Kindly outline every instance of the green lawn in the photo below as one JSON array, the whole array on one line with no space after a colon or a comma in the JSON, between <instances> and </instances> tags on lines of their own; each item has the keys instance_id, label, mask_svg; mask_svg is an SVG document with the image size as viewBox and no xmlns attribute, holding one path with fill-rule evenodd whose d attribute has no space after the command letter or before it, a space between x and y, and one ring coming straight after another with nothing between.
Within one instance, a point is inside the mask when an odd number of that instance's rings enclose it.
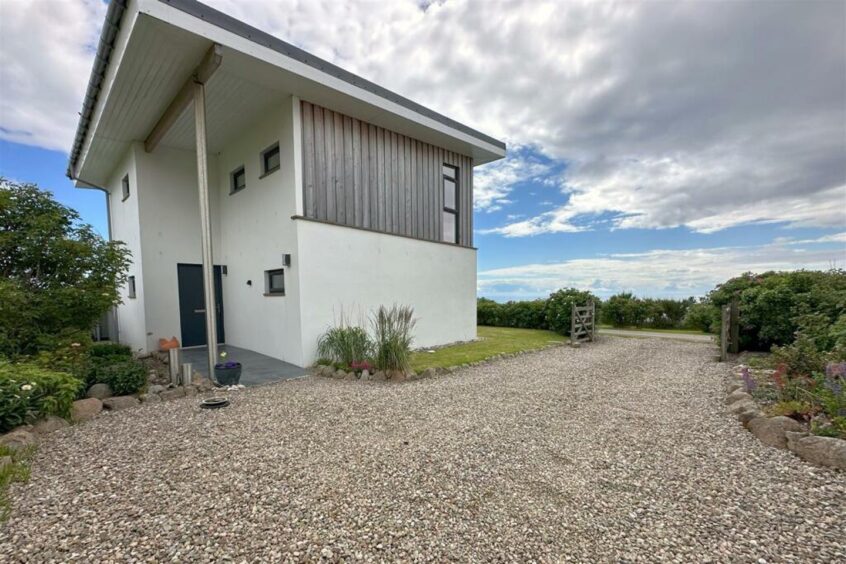
<instances>
[{"instance_id":1,"label":"green lawn","mask_svg":"<svg viewBox=\"0 0 846 564\"><path fill-rule=\"evenodd\" d=\"M599 330L606 329L618 329L630 331L641 331L648 332L669 333L682 334L703 335L711 335L711 334L696 330L680 329L656 329L632 327L614 327L610 325L602 324L598 324L597 327Z\"/></svg>"},{"instance_id":2,"label":"green lawn","mask_svg":"<svg viewBox=\"0 0 846 564\"><path fill-rule=\"evenodd\" d=\"M438 368L444 368L484 360L503 353L512 353L542 348L554 343L562 343L567 341L566 337L550 331L529 329L522 329L479 326L477 332L478 340L473 342L459 344L438 349L433 353L423 352L416 352L412 355L411 366L414 371L421 371L431 367Z\"/></svg>"}]
</instances>

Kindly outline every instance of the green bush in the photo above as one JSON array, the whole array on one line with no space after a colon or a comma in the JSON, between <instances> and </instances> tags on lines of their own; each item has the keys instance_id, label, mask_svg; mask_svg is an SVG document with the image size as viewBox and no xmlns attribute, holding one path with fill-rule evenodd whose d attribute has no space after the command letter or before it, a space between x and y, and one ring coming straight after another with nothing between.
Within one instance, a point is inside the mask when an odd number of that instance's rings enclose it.
<instances>
[{"instance_id":1,"label":"green bush","mask_svg":"<svg viewBox=\"0 0 846 564\"><path fill-rule=\"evenodd\" d=\"M709 333L715 333L719 332L721 315L719 308L709 303L703 302L691 304L688 308L683 321L682 326L688 329L693 329Z\"/></svg>"},{"instance_id":2,"label":"green bush","mask_svg":"<svg viewBox=\"0 0 846 564\"><path fill-rule=\"evenodd\" d=\"M92 345L89 351L90 357L118 357L131 358L132 354L132 350L129 346L117 343L107 342L100 342Z\"/></svg>"},{"instance_id":3,"label":"green bush","mask_svg":"<svg viewBox=\"0 0 846 564\"><path fill-rule=\"evenodd\" d=\"M88 386L98 383L108 384L114 395L128 395L136 393L143 389L146 384L146 369L141 362L131 358L127 359L119 357L102 357L94 361L89 379Z\"/></svg>"},{"instance_id":4,"label":"green bush","mask_svg":"<svg viewBox=\"0 0 846 564\"><path fill-rule=\"evenodd\" d=\"M373 350L373 344L365 329L356 326L342 325L342 326L330 328L319 338L317 347L319 359L336 363L340 363L346 366L350 366L354 363L365 361L371 357Z\"/></svg>"},{"instance_id":5,"label":"green bush","mask_svg":"<svg viewBox=\"0 0 846 564\"><path fill-rule=\"evenodd\" d=\"M7 362L0 362L0 432L5 432L18 426L30 423L48 415L55 415L68 418L73 401L83 383L78 379L66 373L47 370L37 365L29 363L12 364Z\"/></svg>"},{"instance_id":6,"label":"green bush","mask_svg":"<svg viewBox=\"0 0 846 564\"><path fill-rule=\"evenodd\" d=\"M52 194L32 184L23 184L0 178L0 356L16 359L59 347L70 333L88 334L103 314L120 301L119 288L123 285L131 254L121 242L104 240L88 225L82 223L78 213L53 199Z\"/></svg>"},{"instance_id":7,"label":"green bush","mask_svg":"<svg viewBox=\"0 0 846 564\"><path fill-rule=\"evenodd\" d=\"M592 301L596 304L597 316L600 314L600 302L598 298L588 291L581 291L573 288L559 290L550 295L547 301L545 312L545 318L548 328L562 335L569 336L571 327L572 309L572 305L583 306L588 304Z\"/></svg>"},{"instance_id":8,"label":"green bush","mask_svg":"<svg viewBox=\"0 0 846 564\"><path fill-rule=\"evenodd\" d=\"M477 301L477 325L488 326L502 326L500 321L502 305L490 299L481 297Z\"/></svg>"},{"instance_id":9,"label":"green bush","mask_svg":"<svg viewBox=\"0 0 846 564\"><path fill-rule=\"evenodd\" d=\"M719 308L737 299L739 305L740 343L741 350L769 350L774 345L783 346L792 343L805 315L815 315L821 325L835 325L846 310L846 272L837 269L824 272L818 271L770 272L758 275L750 273L731 279L715 288L708 296L708 302Z\"/></svg>"},{"instance_id":10,"label":"green bush","mask_svg":"<svg viewBox=\"0 0 846 564\"><path fill-rule=\"evenodd\" d=\"M413 317L413 309L408 306L399 306L395 305L389 309L381 305L372 318L375 351L374 358L374 363L377 368L383 370L408 371L410 367L412 332L416 321Z\"/></svg>"}]
</instances>

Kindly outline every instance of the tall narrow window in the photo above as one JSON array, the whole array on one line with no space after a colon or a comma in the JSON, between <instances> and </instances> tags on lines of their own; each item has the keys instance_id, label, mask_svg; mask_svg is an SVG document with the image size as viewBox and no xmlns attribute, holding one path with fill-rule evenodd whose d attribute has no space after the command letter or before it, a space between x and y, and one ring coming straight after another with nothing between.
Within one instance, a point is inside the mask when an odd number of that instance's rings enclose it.
<instances>
[{"instance_id":1,"label":"tall narrow window","mask_svg":"<svg viewBox=\"0 0 846 564\"><path fill-rule=\"evenodd\" d=\"M130 195L130 187L128 174L123 177L122 182L122 202L128 199Z\"/></svg>"},{"instance_id":2,"label":"tall narrow window","mask_svg":"<svg viewBox=\"0 0 846 564\"><path fill-rule=\"evenodd\" d=\"M128 298L136 298L136 283L135 276L128 276Z\"/></svg>"},{"instance_id":3,"label":"tall narrow window","mask_svg":"<svg viewBox=\"0 0 846 564\"><path fill-rule=\"evenodd\" d=\"M245 188L246 184L246 179L245 170L243 166L242 166L237 169L231 173L231 177L230 194L233 194Z\"/></svg>"},{"instance_id":4,"label":"tall narrow window","mask_svg":"<svg viewBox=\"0 0 846 564\"><path fill-rule=\"evenodd\" d=\"M443 209L442 213L443 235L443 241L453 243L458 243L459 239L458 212L458 168L445 164L442 166L443 174Z\"/></svg>"},{"instance_id":5,"label":"tall narrow window","mask_svg":"<svg viewBox=\"0 0 846 564\"><path fill-rule=\"evenodd\" d=\"M265 176L279 169L280 167L280 153L278 141L263 151L261 156L262 168L262 176Z\"/></svg>"}]
</instances>

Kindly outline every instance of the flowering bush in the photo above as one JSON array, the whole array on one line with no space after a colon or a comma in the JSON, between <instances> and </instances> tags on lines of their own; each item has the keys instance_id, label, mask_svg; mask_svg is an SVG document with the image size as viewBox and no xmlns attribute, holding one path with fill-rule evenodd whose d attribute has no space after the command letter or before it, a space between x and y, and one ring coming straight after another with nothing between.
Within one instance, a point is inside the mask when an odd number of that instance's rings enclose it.
<instances>
[{"instance_id":1,"label":"flowering bush","mask_svg":"<svg viewBox=\"0 0 846 564\"><path fill-rule=\"evenodd\" d=\"M66 373L47 370L33 364L22 363L14 364L0 361L0 432L5 432L23 424L27 424L47 415L67 416L78 391L83 385L82 381Z\"/></svg>"}]
</instances>

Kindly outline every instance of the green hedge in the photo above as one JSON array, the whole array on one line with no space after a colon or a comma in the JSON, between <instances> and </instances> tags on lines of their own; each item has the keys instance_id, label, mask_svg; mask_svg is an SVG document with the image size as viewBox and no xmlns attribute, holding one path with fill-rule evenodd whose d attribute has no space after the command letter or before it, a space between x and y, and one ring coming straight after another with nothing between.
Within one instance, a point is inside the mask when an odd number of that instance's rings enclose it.
<instances>
[{"instance_id":1,"label":"green hedge","mask_svg":"<svg viewBox=\"0 0 846 564\"><path fill-rule=\"evenodd\" d=\"M73 402L83 385L82 381L66 373L48 370L31 363L12 364L7 362L0 362L0 432L5 432L24 424L28 424L48 415L56 415L62 417L68 417Z\"/></svg>"},{"instance_id":2,"label":"green hedge","mask_svg":"<svg viewBox=\"0 0 846 564\"><path fill-rule=\"evenodd\" d=\"M572 304L583 306L593 300L599 312L601 304L600 300L590 292L569 288L552 293L547 299L539 299L527 301L511 301L504 303L499 303L486 298L479 298L477 302L477 324L486 326L552 330L564 335L569 335L571 322Z\"/></svg>"},{"instance_id":3,"label":"green hedge","mask_svg":"<svg viewBox=\"0 0 846 564\"><path fill-rule=\"evenodd\" d=\"M792 343L801 327L803 319L810 315L817 316L816 324L833 325L846 311L846 272L838 269L827 271L768 272L761 274L747 273L731 279L715 288L708 296L708 302L717 308L737 300L739 306L740 344L741 350L769 350L773 345L782 346Z\"/></svg>"}]
</instances>

